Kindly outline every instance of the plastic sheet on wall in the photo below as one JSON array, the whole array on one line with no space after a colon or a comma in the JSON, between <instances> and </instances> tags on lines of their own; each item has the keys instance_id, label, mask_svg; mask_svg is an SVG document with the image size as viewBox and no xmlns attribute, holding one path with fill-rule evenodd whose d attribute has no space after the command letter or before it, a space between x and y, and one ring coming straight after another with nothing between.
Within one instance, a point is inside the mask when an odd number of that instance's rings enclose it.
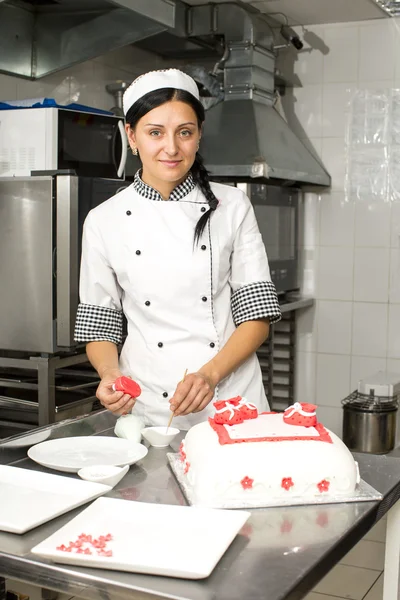
<instances>
[{"instance_id":1,"label":"plastic sheet on wall","mask_svg":"<svg viewBox=\"0 0 400 600\"><path fill-rule=\"evenodd\" d=\"M372 198L388 201L400 199L400 89L387 89L383 90L358 90L350 97L346 134L346 177L345 186L346 196L348 200L356 198L368 200Z\"/></svg>"}]
</instances>

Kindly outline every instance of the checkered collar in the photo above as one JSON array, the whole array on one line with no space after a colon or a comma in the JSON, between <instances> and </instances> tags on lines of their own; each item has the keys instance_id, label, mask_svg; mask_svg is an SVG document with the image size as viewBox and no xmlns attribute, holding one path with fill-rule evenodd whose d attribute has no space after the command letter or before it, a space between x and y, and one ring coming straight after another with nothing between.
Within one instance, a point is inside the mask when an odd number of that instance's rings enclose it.
<instances>
[{"instance_id":1,"label":"checkered collar","mask_svg":"<svg viewBox=\"0 0 400 600\"><path fill-rule=\"evenodd\" d=\"M155 200L159 201L163 199L160 193L156 190L144 182L141 177L141 170L138 170L135 175L133 183L133 187L137 193L146 198L151 200ZM190 193L196 187L193 177L190 172L186 179L176 187L173 190L170 195L169 200L174 201L178 201L182 199Z\"/></svg>"}]
</instances>

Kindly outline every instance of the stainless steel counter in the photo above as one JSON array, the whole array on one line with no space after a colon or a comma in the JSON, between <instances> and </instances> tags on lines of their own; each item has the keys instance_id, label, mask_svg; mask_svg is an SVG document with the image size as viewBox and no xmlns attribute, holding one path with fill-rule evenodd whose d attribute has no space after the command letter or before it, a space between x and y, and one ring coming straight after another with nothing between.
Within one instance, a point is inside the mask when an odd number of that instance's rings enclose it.
<instances>
[{"instance_id":1,"label":"stainless steel counter","mask_svg":"<svg viewBox=\"0 0 400 600\"><path fill-rule=\"evenodd\" d=\"M82 508L70 512L21 536L0 532L0 576L19 579L46 588L67 592L86 599L135 600L152 600L166 598L181 600L298 600L306 595L316 584L363 536L394 504L400 496L400 458L357 454L362 478L384 495L384 501L313 506L261 509L255 510L239 536L234 541L209 578L201 581L192 581L111 571L57 565L34 556L30 552L31 548L43 540L77 514ZM167 464L166 453L172 449L150 449L146 459L131 467L127 475L108 496L153 503L185 504L184 497ZM114 416L104 411L87 417L42 428L51 432L51 438L81 435L113 435ZM0 447L0 464L11 464L15 466L46 471L26 457L26 448L13 448L4 442ZM179 440L173 440L173 450L178 450Z\"/></svg>"}]
</instances>

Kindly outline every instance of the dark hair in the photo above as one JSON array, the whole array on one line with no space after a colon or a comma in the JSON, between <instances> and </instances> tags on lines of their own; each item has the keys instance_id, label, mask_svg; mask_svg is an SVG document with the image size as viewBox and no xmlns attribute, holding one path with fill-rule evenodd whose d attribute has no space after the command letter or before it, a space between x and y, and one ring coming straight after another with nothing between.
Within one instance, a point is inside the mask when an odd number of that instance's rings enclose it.
<instances>
[{"instance_id":1,"label":"dark hair","mask_svg":"<svg viewBox=\"0 0 400 600\"><path fill-rule=\"evenodd\" d=\"M140 119L150 111L159 106L173 100L184 102L192 107L196 115L199 128L201 128L205 117L205 113L203 105L191 94L184 90L179 90L172 88L162 88L164 89L155 90L146 94L135 102L133 106L129 109L126 115L126 121L133 129ZM218 206L218 201L211 189L210 184L209 176L202 159L199 153L197 152L191 171L195 183L198 184L207 201L210 208L204 213L196 224L194 236L194 242L198 243L201 236L210 218L211 214Z\"/></svg>"}]
</instances>

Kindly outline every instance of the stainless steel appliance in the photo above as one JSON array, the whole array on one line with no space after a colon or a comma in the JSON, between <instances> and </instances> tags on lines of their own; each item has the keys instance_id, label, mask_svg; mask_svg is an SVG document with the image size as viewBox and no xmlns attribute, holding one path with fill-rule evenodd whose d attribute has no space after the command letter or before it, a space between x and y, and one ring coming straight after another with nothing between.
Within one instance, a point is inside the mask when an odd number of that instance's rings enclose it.
<instances>
[{"instance_id":1,"label":"stainless steel appliance","mask_svg":"<svg viewBox=\"0 0 400 600\"><path fill-rule=\"evenodd\" d=\"M123 118L115 115L48 107L46 108L29 108L0 110L0 177L28 176L37 171L71 170L78 176L116 179L124 177L127 149L127 142Z\"/></svg>"},{"instance_id":2,"label":"stainless steel appliance","mask_svg":"<svg viewBox=\"0 0 400 600\"><path fill-rule=\"evenodd\" d=\"M381 371L370 377L360 380L357 389L342 401L343 407L343 440L351 450L368 453L381 454L389 452L395 447L396 441L398 413L398 400L400 392L400 374Z\"/></svg>"},{"instance_id":3,"label":"stainless steel appliance","mask_svg":"<svg viewBox=\"0 0 400 600\"><path fill-rule=\"evenodd\" d=\"M299 207L299 191L295 188L288 188L258 183L237 183L236 186L243 190L251 200L267 253L271 272L271 278L276 287L278 294L298 290L298 229Z\"/></svg>"},{"instance_id":4,"label":"stainless steel appliance","mask_svg":"<svg viewBox=\"0 0 400 600\"><path fill-rule=\"evenodd\" d=\"M70 175L58 175L21 178L0 178L0 280L1 284L0 301L0 349L7 350L52 354L74 348L73 333L78 300L78 287L81 239L83 223L88 211L130 184L116 180L82 178Z\"/></svg>"}]
</instances>

